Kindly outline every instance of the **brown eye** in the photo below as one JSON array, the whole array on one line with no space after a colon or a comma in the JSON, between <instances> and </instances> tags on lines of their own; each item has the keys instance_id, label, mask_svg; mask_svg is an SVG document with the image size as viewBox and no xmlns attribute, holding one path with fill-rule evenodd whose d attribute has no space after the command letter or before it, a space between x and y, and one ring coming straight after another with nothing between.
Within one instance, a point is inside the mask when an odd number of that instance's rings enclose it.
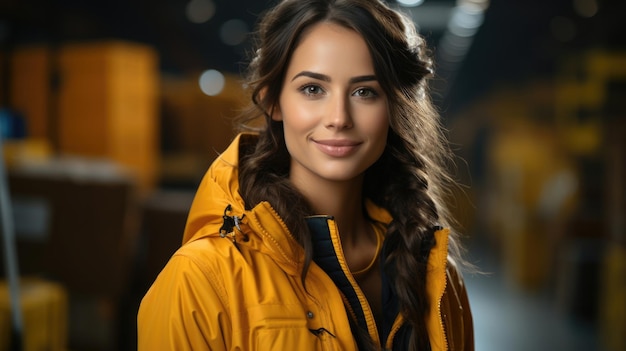
<instances>
[{"instance_id":1,"label":"brown eye","mask_svg":"<svg viewBox=\"0 0 626 351\"><path fill-rule=\"evenodd\" d=\"M371 89L367 88L359 88L352 94L355 96L361 97L364 98L372 98L377 96L376 92Z\"/></svg>"},{"instance_id":2,"label":"brown eye","mask_svg":"<svg viewBox=\"0 0 626 351\"><path fill-rule=\"evenodd\" d=\"M315 85L307 85L300 88L300 89L302 93L308 96L313 96L318 95L322 93L322 89L319 86Z\"/></svg>"}]
</instances>

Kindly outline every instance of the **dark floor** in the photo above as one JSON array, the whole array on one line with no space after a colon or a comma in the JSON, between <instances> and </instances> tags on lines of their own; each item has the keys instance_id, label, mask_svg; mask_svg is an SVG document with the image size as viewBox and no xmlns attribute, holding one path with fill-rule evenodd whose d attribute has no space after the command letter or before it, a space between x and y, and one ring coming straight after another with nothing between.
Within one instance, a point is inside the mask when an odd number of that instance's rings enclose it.
<instances>
[{"instance_id":1,"label":"dark floor","mask_svg":"<svg viewBox=\"0 0 626 351\"><path fill-rule=\"evenodd\" d=\"M528 350L539 351L557 350L582 351L605 350L600 344L597 331L593 322L574 317L572 313L559 306L553 292L549 289L531 292L518 288L504 276L501 262L491 250L486 249L488 245L473 243L469 248L470 259L486 274L466 274L465 278L473 314L477 351L524 351Z\"/></svg>"}]
</instances>

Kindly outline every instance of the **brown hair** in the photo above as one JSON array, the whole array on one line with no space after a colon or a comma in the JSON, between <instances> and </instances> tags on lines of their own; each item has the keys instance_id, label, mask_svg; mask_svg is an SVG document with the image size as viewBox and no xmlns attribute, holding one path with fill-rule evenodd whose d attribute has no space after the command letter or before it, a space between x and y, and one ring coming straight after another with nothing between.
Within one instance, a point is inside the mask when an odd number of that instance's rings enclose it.
<instances>
[{"instance_id":1,"label":"brown hair","mask_svg":"<svg viewBox=\"0 0 626 351\"><path fill-rule=\"evenodd\" d=\"M240 169L240 191L249 209L262 201L268 201L281 216L292 234L306 251L302 276L303 281L312 257L312 243L304 217L312 214L306 200L289 182L289 156L285 144L282 123L271 120L272 110L278 103L284 77L292 55L304 31L318 22L331 22L356 31L364 38L371 54L376 75L388 98L390 125L386 149L380 159L365 172L364 196L388 210L394 217L387 234L388 255L384 269L394 277L393 285L400 302L401 312L413 328L411 350L429 350L428 334L425 325L425 317L429 307L426 298L426 266L429 253L434 244L434 227L450 225L449 215L443 203L445 184L451 182L444 168L450 154L440 124L440 118L428 95L427 82L432 75L432 66L423 38L418 35L411 21L379 0L284 0L263 16L258 28L258 48L249 66L247 85L252 95L252 103L239 119L245 127L261 116L264 120L264 125L256 130L260 133L258 144L244 148ZM450 237L451 254L459 256L455 239Z\"/></svg>"}]
</instances>

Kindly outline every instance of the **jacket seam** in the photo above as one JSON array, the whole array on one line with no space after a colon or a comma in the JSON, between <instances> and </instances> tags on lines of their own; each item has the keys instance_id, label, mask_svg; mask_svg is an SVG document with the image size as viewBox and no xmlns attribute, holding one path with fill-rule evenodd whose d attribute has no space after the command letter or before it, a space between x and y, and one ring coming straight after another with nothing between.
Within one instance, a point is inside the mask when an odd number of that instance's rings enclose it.
<instances>
[{"instance_id":1,"label":"jacket seam","mask_svg":"<svg viewBox=\"0 0 626 351\"><path fill-rule=\"evenodd\" d=\"M213 289L217 294L221 301L223 306L228 310L229 306L226 290L224 286L217 283L219 275L208 265L204 262L195 257L188 255L184 253L177 253L172 257L184 257L186 258L200 269L201 272L205 275L206 279Z\"/></svg>"}]
</instances>

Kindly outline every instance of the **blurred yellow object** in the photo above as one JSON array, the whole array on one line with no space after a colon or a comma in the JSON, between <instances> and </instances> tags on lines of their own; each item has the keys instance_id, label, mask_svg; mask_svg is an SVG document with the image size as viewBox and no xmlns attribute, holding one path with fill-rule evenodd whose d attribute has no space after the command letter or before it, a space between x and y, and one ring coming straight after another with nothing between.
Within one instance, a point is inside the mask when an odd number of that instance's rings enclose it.
<instances>
[{"instance_id":1,"label":"blurred yellow object","mask_svg":"<svg viewBox=\"0 0 626 351\"><path fill-rule=\"evenodd\" d=\"M575 206L577 199L578 181L576 172L571 160L561 149L555 133L545 126L520 118L510 118L491 139L487 155L491 179L489 184L491 192L489 206L491 230L498 235L502 244L504 263L507 273L514 283L526 289L537 289L545 284L551 273L554 247L558 239L560 227Z\"/></svg>"},{"instance_id":2,"label":"blurred yellow object","mask_svg":"<svg viewBox=\"0 0 626 351\"><path fill-rule=\"evenodd\" d=\"M158 55L154 48L144 44L120 41L105 41L65 44L59 48L58 64L61 80L58 95L58 150L60 154L86 157L107 158L124 166L134 173L143 192L148 192L155 186L159 147L159 139L158 88L159 84Z\"/></svg>"},{"instance_id":3,"label":"blurred yellow object","mask_svg":"<svg viewBox=\"0 0 626 351\"><path fill-rule=\"evenodd\" d=\"M52 155L51 147L47 140L43 139L38 139L30 139L14 140L4 140L3 146L4 160L7 168L11 168L17 165L25 163L35 163L48 160Z\"/></svg>"},{"instance_id":4,"label":"blurred yellow object","mask_svg":"<svg viewBox=\"0 0 626 351\"><path fill-rule=\"evenodd\" d=\"M624 81L626 77L626 52L589 51L582 59L581 65L575 65L563 74L558 80L555 98L555 118L565 145L573 154L581 156L590 156L602 151L603 141L603 128L602 121L606 119L606 106L610 90L609 86L610 82ZM586 77L580 80L580 76Z\"/></svg>"},{"instance_id":5,"label":"blurred yellow object","mask_svg":"<svg viewBox=\"0 0 626 351\"><path fill-rule=\"evenodd\" d=\"M30 45L16 48L10 56L10 73L8 89L10 106L20 113L26 119L27 131L30 137L56 140L52 132L55 126L50 124L54 122L54 91L50 88L53 72L53 49L46 45Z\"/></svg>"},{"instance_id":6,"label":"blurred yellow object","mask_svg":"<svg viewBox=\"0 0 626 351\"><path fill-rule=\"evenodd\" d=\"M626 350L626 251L626 247L618 245L609 246L605 256L603 279L603 284L600 297L600 330L604 345L607 351L617 351Z\"/></svg>"},{"instance_id":7,"label":"blurred yellow object","mask_svg":"<svg viewBox=\"0 0 626 351\"><path fill-rule=\"evenodd\" d=\"M67 295L65 290L61 285L36 278L23 278L20 283L20 300L22 308L23 329L22 344L22 351L33 351L40 350L59 351L67 349ZM0 351L9 350L11 339L11 307L9 289L6 281L1 281L0 286Z\"/></svg>"},{"instance_id":8,"label":"blurred yellow object","mask_svg":"<svg viewBox=\"0 0 626 351\"><path fill-rule=\"evenodd\" d=\"M573 153L579 155L590 155L596 153L601 148L603 140L602 125L597 121L590 121L588 122L569 125L563 133L562 137L567 148Z\"/></svg>"}]
</instances>

